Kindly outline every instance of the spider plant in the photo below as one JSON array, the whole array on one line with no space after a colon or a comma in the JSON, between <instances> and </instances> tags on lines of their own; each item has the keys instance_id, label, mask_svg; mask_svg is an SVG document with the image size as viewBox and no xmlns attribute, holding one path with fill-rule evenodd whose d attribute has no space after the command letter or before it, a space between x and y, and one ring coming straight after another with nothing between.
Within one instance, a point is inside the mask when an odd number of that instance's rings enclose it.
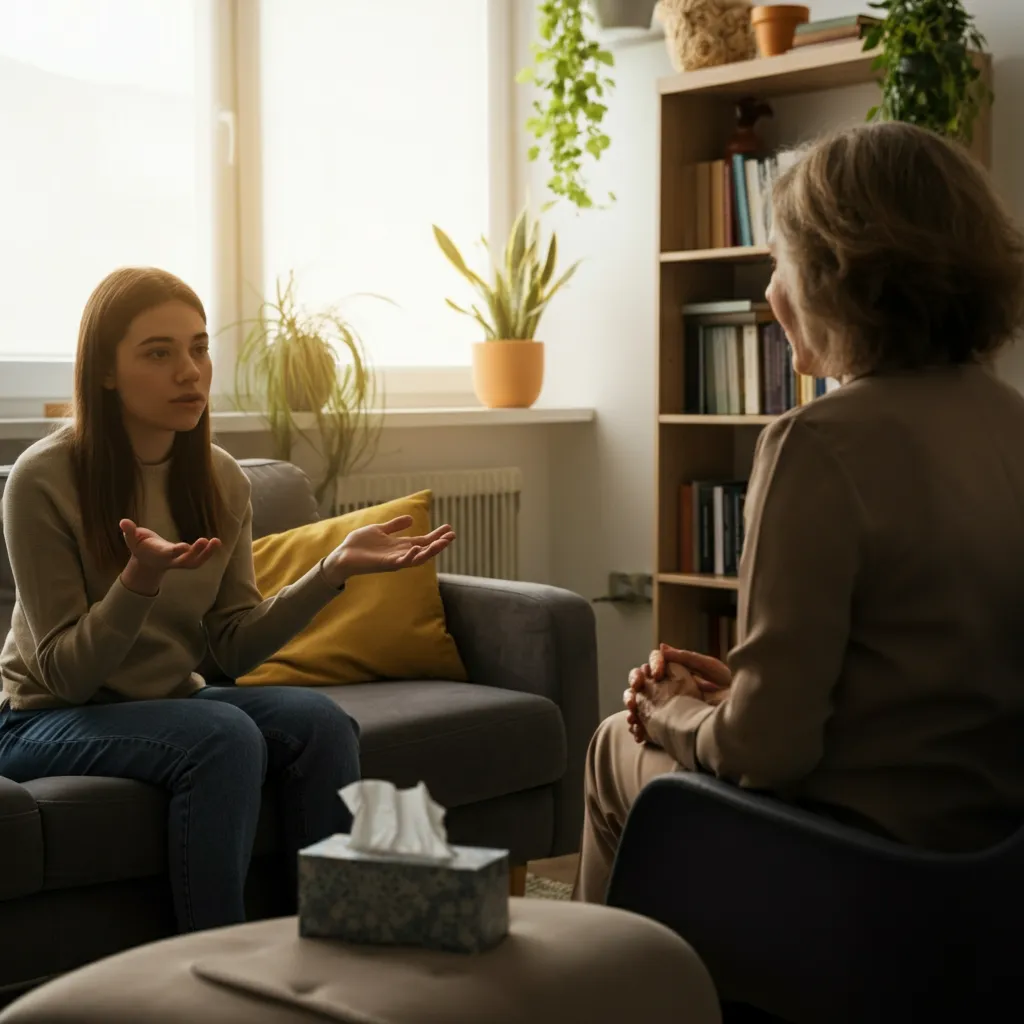
<instances>
[{"instance_id":1,"label":"spider plant","mask_svg":"<svg viewBox=\"0 0 1024 1024\"><path fill-rule=\"evenodd\" d=\"M448 306L461 314L472 317L483 329L486 340L533 340L543 311L556 293L574 274L579 265L578 260L552 284L557 258L557 237L552 233L544 259L540 258L540 223L531 218L525 208L517 217L507 241L502 261L493 267L493 283L489 284L469 268L455 244L438 226L433 226L435 238L444 255L482 297L486 310L482 311L475 303L468 310L449 299L445 300ZM484 248L488 249L487 238L481 238Z\"/></svg>"},{"instance_id":2,"label":"spider plant","mask_svg":"<svg viewBox=\"0 0 1024 1024\"><path fill-rule=\"evenodd\" d=\"M308 313L300 307L296 297L294 275L290 271L285 282L277 279L274 297L263 301L255 318L242 322L248 329L240 348L235 377L235 396L238 407L247 407L256 398L272 437L274 458L290 460L296 439L305 438L323 461L323 475L316 487L316 499L321 502L336 479L364 465L375 453L382 423L378 412L378 383L357 330L335 307ZM315 431L303 426L311 415Z\"/></svg>"}]
</instances>

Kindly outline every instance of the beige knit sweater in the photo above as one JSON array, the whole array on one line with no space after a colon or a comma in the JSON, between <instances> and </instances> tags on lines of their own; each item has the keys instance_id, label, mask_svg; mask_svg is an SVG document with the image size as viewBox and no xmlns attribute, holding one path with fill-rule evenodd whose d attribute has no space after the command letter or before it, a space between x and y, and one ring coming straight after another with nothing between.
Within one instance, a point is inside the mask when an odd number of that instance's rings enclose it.
<instances>
[{"instance_id":1,"label":"beige knit sweater","mask_svg":"<svg viewBox=\"0 0 1024 1024\"><path fill-rule=\"evenodd\" d=\"M229 454L214 446L214 469L229 513L221 533L222 549L198 570L169 570L156 596L136 594L122 584L118 571L97 567L85 543L66 430L33 444L17 460L3 493L3 528L17 589L11 628L0 657L3 697L16 709L50 708L127 699L148 699L186 696L205 684L197 670L208 649L226 675L233 678L253 668L299 632L339 592L323 578L318 562L299 580L263 601L255 583L252 553L250 486L247 476ZM169 463L142 467L138 522L172 541L180 540L165 496Z\"/></svg>"}]
</instances>

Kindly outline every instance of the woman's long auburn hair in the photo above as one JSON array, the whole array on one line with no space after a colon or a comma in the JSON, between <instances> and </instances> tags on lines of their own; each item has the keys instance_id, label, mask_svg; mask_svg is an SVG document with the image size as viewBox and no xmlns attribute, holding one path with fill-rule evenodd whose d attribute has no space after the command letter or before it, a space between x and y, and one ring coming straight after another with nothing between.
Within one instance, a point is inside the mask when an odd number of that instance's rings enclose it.
<instances>
[{"instance_id":1,"label":"woman's long auburn hair","mask_svg":"<svg viewBox=\"0 0 1024 1024\"><path fill-rule=\"evenodd\" d=\"M75 366L72 438L72 458L84 532L90 552L101 567L121 568L130 556L119 526L120 520L138 515L139 469L124 423L119 392L103 385L116 366L116 350L135 317L170 300L184 302L206 319L205 309L195 292L180 279L161 269L128 267L114 271L99 284L89 298L81 320ZM167 482L169 508L183 542L218 535L225 511L213 469L209 410L207 406L194 430L175 434Z\"/></svg>"}]
</instances>

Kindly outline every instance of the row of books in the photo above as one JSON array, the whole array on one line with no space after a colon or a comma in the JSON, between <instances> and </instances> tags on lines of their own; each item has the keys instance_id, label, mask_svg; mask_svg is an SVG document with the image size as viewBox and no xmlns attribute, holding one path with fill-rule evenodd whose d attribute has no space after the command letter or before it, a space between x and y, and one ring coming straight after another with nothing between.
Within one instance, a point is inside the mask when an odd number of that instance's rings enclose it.
<instances>
[{"instance_id":1,"label":"row of books","mask_svg":"<svg viewBox=\"0 0 1024 1024\"><path fill-rule=\"evenodd\" d=\"M686 247L701 249L737 246L767 246L771 228L771 194L774 181L798 159L795 151L783 151L763 158L734 154L728 158L697 163L691 167L692 187L685 190L693 202L692 228Z\"/></svg>"},{"instance_id":2,"label":"row of books","mask_svg":"<svg viewBox=\"0 0 1024 1024\"><path fill-rule=\"evenodd\" d=\"M797 373L793 368L791 347L780 325L770 318L769 304L740 300L694 304L683 306L685 340L684 367L684 412L692 414L743 415L776 415L814 400L837 385L832 379L811 377Z\"/></svg>"},{"instance_id":3,"label":"row of books","mask_svg":"<svg viewBox=\"0 0 1024 1024\"><path fill-rule=\"evenodd\" d=\"M747 485L746 480L705 480L682 483L680 490L680 572L737 576L744 538L744 513Z\"/></svg>"}]
</instances>

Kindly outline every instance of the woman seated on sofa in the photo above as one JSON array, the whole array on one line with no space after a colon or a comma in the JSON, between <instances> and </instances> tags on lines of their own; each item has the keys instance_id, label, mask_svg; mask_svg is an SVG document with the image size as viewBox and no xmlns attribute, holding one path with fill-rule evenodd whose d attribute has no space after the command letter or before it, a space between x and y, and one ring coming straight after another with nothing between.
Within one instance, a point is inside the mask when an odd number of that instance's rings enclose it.
<instances>
[{"instance_id":1,"label":"woman seated on sofa","mask_svg":"<svg viewBox=\"0 0 1024 1024\"><path fill-rule=\"evenodd\" d=\"M266 780L281 786L282 828L295 893L296 850L351 825L337 791L360 776L357 725L326 695L298 687L206 687L197 670L208 649L226 675L238 678L277 651L343 590L347 577L423 564L448 546L454 535L446 525L423 537L400 537L411 517L354 530L339 547L270 599L262 600L253 575L251 484L231 455L212 444L208 402L212 372L205 312L196 293L163 270L129 268L112 273L95 289L83 314L76 358L74 424L34 444L18 458L3 494L3 528L17 590L11 629L0 657L0 775L19 781L58 775L114 776L149 783L169 791L168 865L175 910L181 931L228 925L244 920L243 891Z\"/></svg>"},{"instance_id":2,"label":"woman seated on sofa","mask_svg":"<svg viewBox=\"0 0 1024 1024\"><path fill-rule=\"evenodd\" d=\"M766 297L789 339L799 372L840 378L842 387L775 420L759 438L746 503L746 538L739 576L739 642L725 663L665 646L631 674L623 711L601 724L588 753L585 824L577 899L603 901L617 843L631 805L648 779L673 770L706 771L745 787L764 790L908 844L952 852L993 845L1024 821L1024 397L995 377L989 361L1024 322L1024 239L966 151L916 127L886 122L843 131L812 147L773 190L775 270Z\"/></svg>"}]
</instances>

